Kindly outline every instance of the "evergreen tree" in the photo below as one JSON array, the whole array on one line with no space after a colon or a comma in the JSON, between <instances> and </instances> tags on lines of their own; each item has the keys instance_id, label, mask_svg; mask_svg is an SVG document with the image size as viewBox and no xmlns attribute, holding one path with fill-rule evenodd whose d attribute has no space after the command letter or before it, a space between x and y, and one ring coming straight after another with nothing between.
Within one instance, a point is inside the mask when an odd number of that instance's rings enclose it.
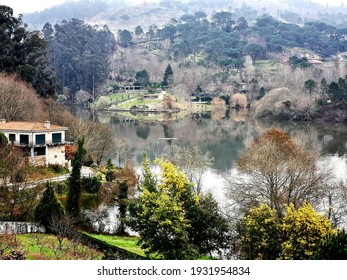
<instances>
[{"instance_id":1,"label":"evergreen tree","mask_svg":"<svg viewBox=\"0 0 347 280\"><path fill-rule=\"evenodd\" d=\"M173 72L172 68L170 64L169 63L165 70L163 78L162 86L165 88L171 85L172 85L173 79Z\"/></svg>"},{"instance_id":2,"label":"evergreen tree","mask_svg":"<svg viewBox=\"0 0 347 280\"><path fill-rule=\"evenodd\" d=\"M317 251L314 256L313 259L320 260L347 260L347 235L344 228L337 233L332 235L328 236L318 247Z\"/></svg>"},{"instance_id":3,"label":"evergreen tree","mask_svg":"<svg viewBox=\"0 0 347 280\"><path fill-rule=\"evenodd\" d=\"M78 217L80 213L79 204L80 195L81 191L81 168L84 162L85 154L86 156L86 151L84 147L84 137L78 141L78 147L72 161L72 171L71 176L69 182L69 190L67 202L67 212L73 217Z\"/></svg>"},{"instance_id":4,"label":"evergreen tree","mask_svg":"<svg viewBox=\"0 0 347 280\"><path fill-rule=\"evenodd\" d=\"M48 62L48 57L47 50L48 46L46 41L41 38L41 34L37 31L29 32L23 24L21 14L18 18L13 16L13 9L4 5L0 5L0 38L1 43L0 54L0 72L13 73L17 74L22 80L32 85L39 94L44 97L55 94L56 86L55 74Z\"/></svg>"},{"instance_id":5,"label":"evergreen tree","mask_svg":"<svg viewBox=\"0 0 347 280\"><path fill-rule=\"evenodd\" d=\"M137 72L135 76L136 84L140 85L141 86L147 86L150 82L150 78L148 72L144 69L142 70Z\"/></svg>"},{"instance_id":6,"label":"evergreen tree","mask_svg":"<svg viewBox=\"0 0 347 280\"><path fill-rule=\"evenodd\" d=\"M112 182L115 178L115 173L114 175L115 168L114 164L113 164L111 159L108 159L106 167L106 181L108 182Z\"/></svg>"},{"instance_id":7,"label":"evergreen tree","mask_svg":"<svg viewBox=\"0 0 347 280\"><path fill-rule=\"evenodd\" d=\"M49 231L49 227L51 222L53 218L56 219L60 219L65 215L65 211L63 206L62 204L58 199L53 187L51 183L47 182L46 185L46 190L45 190L41 199L39 203L36 207L34 212L35 220L39 222L47 228L45 229Z\"/></svg>"}]
</instances>

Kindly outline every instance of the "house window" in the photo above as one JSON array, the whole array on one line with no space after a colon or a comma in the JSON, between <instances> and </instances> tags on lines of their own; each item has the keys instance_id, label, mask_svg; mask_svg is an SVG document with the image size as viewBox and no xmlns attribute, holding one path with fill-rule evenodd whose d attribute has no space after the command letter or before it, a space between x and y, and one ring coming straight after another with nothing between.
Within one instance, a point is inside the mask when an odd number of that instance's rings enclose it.
<instances>
[{"instance_id":1,"label":"house window","mask_svg":"<svg viewBox=\"0 0 347 280\"><path fill-rule=\"evenodd\" d=\"M35 135L35 141L36 145L40 145L45 144L45 139L46 141L45 134L38 134L40 135Z\"/></svg>"},{"instance_id":2,"label":"house window","mask_svg":"<svg viewBox=\"0 0 347 280\"><path fill-rule=\"evenodd\" d=\"M62 142L62 134L60 133L52 133L52 142L54 143L58 143Z\"/></svg>"},{"instance_id":3,"label":"house window","mask_svg":"<svg viewBox=\"0 0 347 280\"><path fill-rule=\"evenodd\" d=\"M13 143L14 142L16 141L16 135L14 134L9 134L9 141Z\"/></svg>"},{"instance_id":4,"label":"house window","mask_svg":"<svg viewBox=\"0 0 347 280\"><path fill-rule=\"evenodd\" d=\"M20 145L28 145L29 143L29 135L26 135L20 134Z\"/></svg>"},{"instance_id":5,"label":"house window","mask_svg":"<svg viewBox=\"0 0 347 280\"><path fill-rule=\"evenodd\" d=\"M34 155L37 156L45 156L46 154L46 148L44 147L35 147L34 150Z\"/></svg>"}]
</instances>

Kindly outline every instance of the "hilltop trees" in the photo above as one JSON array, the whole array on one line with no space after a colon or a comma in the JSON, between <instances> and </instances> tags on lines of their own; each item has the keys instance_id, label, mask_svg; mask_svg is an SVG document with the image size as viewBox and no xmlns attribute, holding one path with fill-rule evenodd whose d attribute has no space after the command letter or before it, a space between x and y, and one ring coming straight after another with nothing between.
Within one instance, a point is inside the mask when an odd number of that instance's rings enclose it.
<instances>
[{"instance_id":1,"label":"hilltop trees","mask_svg":"<svg viewBox=\"0 0 347 280\"><path fill-rule=\"evenodd\" d=\"M26 26L22 24L22 17L14 17L12 8L6 6L0 5L0 35L1 39L0 62L0 71L12 74L15 73L24 81L31 84L40 95L45 97L54 95L56 88L55 75L52 68L49 65L47 51L47 42L43 39L38 31L30 32L26 30Z\"/></svg>"},{"instance_id":2,"label":"hilltop trees","mask_svg":"<svg viewBox=\"0 0 347 280\"><path fill-rule=\"evenodd\" d=\"M77 19L72 19L68 21L64 20L61 24L54 25L54 29L48 22L43 28L43 33L45 38L49 44L51 62L53 63L59 81L60 91L64 89L69 92L71 100L74 100L74 94L79 90L85 90L94 95L97 87L105 81L109 74L109 67L108 58L114 52L116 44L115 39L111 31L105 26L101 29L93 28L82 21Z\"/></svg>"}]
</instances>

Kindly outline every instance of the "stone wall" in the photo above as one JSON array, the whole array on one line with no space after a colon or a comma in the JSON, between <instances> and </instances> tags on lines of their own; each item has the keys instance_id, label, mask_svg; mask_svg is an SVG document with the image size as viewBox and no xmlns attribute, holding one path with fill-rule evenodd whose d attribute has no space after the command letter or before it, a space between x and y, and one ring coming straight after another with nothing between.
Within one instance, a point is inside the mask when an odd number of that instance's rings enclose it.
<instances>
[{"instance_id":1,"label":"stone wall","mask_svg":"<svg viewBox=\"0 0 347 280\"><path fill-rule=\"evenodd\" d=\"M16 234L35 233L43 233L45 232L45 228L36 223L22 222L14 222L0 221L0 234Z\"/></svg>"}]
</instances>

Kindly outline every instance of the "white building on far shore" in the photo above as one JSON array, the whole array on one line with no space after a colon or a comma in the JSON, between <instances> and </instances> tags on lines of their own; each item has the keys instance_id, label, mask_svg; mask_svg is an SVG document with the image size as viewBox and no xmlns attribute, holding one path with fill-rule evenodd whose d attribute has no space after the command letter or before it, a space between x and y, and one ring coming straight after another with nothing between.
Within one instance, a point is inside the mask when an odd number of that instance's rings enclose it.
<instances>
[{"instance_id":1,"label":"white building on far shore","mask_svg":"<svg viewBox=\"0 0 347 280\"><path fill-rule=\"evenodd\" d=\"M67 127L52 125L49 121L41 122L18 122L12 121L8 122L4 119L0 119L0 132L4 133L10 143L16 146L21 147L30 160L33 165L38 165L59 164L64 166L66 162L65 155L65 133L68 129Z\"/></svg>"}]
</instances>

